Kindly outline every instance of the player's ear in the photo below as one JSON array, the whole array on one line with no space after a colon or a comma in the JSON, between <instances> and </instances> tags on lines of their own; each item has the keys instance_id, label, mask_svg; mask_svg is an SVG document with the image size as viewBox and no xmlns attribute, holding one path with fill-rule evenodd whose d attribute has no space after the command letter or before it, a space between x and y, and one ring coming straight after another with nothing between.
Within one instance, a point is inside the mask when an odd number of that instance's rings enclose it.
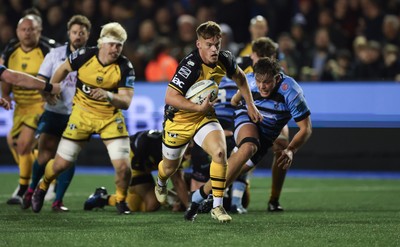
<instances>
[{"instance_id":1,"label":"player's ear","mask_svg":"<svg viewBox=\"0 0 400 247\"><path fill-rule=\"evenodd\" d=\"M280 73L274 76L276 77L274 78L276 82L280 82L282 78Z\"/></svg>"},{"instance_id":2,"label":"player's ear","mask_svg":"<svg viewBox=\"0 0 400 247\"><path fill-rule=\"evenodd\" d=\"M196 43L196 47L199 48L200 48L200 42L197 38Z\"/></svg>"}]
</instances>

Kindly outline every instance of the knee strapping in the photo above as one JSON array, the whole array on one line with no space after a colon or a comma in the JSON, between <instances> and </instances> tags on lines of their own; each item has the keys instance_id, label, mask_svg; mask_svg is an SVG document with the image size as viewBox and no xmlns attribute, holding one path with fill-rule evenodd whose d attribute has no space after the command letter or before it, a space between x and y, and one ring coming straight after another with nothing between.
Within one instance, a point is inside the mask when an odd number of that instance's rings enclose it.
<instances>
[{"instance_id":1,"label":"knee strapping","mask_svg":"<svg viewBox=\"0 0 400 247\"><path fill-rule=\"evenodd\" d=\"M121 138L115 140L109 144L107 146L108 153L111 160L128 159L130 158L130 146L129 139L127 138Z\"/></svg>"},{"instance_id":2,"label":"knee strapping","mask_svg":"<svg viewBox=\"0 0 400 247\"><path fill-rule=\"evenodd\" d=\"M61 140L58 146L57 154L61 156L64 159L68 161L73 162L77 159L78 155L81 150L81 147L76 143L70 140L65 139L61 139Z\"/></svg>"},{"instance_id":3,"label":"knee strapping","mask_svg":"<svg viewBox=\"0 0 400 247\"><path fill-rule=\"evenodd\" d=\"M246 137L244 138L243 138L241 142L240 142L238 146L240 149L241 145L243 145L245 143L249 142L255 144L258 150L260 147L260 143L258 139L253 137Z\"/></svg>"}]
</instances>

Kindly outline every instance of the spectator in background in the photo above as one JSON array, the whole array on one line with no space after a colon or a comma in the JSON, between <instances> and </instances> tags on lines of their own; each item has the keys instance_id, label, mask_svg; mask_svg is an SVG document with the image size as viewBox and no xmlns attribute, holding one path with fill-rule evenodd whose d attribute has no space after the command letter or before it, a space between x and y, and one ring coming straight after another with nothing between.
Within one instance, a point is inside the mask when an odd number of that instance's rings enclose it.
<instances>
[{"instance_id":1,"label":"spectator in background","mask_svg":"<svg viewBox=\"0 0 400 247\"><path fill-rule=\"evenodd\" d=\"M326 64L329 59L333 57L335 49L330 40L329 31L325 28L319 28L316 32L314 40L314 47L307 52L305 60L305 67L309 67L312 71L312 77L309 79L316 80L320 80L324 69Z\"/></svg>"},{"instance_id":2,"label":"spectator in background","mask_svg":"<svg viewBox=\"0 0 400 247\"><path fill-rule=\"evenodd\" d=\"M215 21L216 19L216 12L214 7L210 5L200 5L197 9L195 15L196 18L198 23L202 23L208 21Z\"/></svg>"},{"instance_id":3,"label":"spectator in background","mask_svg":"<svg viewBox=\"0 0 400 247\"><path fill-rule=\"evenodd\" d=\"M307 37L312 37L317 27L318 19L318 12L317 5L313 3L313 0L299 0L298 3L298 11L300 11L296 14L297 18L301 18L305 20L303 21L304 29L304 33L305 31Z\"/></svg>"},{"instance_id":4,"label":"spectator in background","mask_svg":"<svg viewBox=\"0 0 400 247\"><path fill-rule=\"evenodd\" d=\"M157 31L160 36L165 37L166 37L171 40L175 37L176 33L176 26L174 23L172 14L170 10L167 6L162 6L156 10L154 21L155 21Z\"/></svg>"},{"instance_id":5,"label":"spectator in background","mask_svg":"<svg viewBox=\"0 0 400 247\"><path fill-rule=\"evenodd\" d=\"M319 12L318 17L318 27L321 28L326 28L328 31L333 45L337 48L346 48L348 44L347 38L344 34L341 28L335 23L333 19L331 10L327 8L324 8Z\"/></svg>"},{"instance_id":6,"label":"spectator in background","mask_svg":"<svg viewBox=\"0 0 400 247\"><path fill-rule=\"evenodd\" d=\"M55 40L59 43L64 44L67 40L67 34L65 30L66 23L66 19L64 15L64 12L61 6L57 4L54 4L49 7L46 17L47 21L47 25L44 26L43 31L43 35L44 35Z\"/></svg>"},{"instance_id":7,"label":"spectator in background","mask_svg":"<svg viewBox=\"0 0 400 247\"><path fill-rule=\"evenodd\" d=\"M360 11L358 7L358 0L354 0L350 1L346 0L335 0L333 7L333 19L336 26L338 26L341 31L345 37L346 41L347 41L346 45L346 49L351 50L352 48L352 42L357 30L358 20L360 15Z\"/></svg>"},{"instance_id":8,"label":"spectator in background","mask_svg":"<svg viewBox=\"0 0 400 247\"><path fill-rule=\"evenodd\" d=\"M98 16L102 19L102 23L107 23L111 22L112 18L111 15L112 4L112 0L100 0L99 2L99 6L100 16Z\"/></svg>"},{"instance_id":9,"label":"spectator in background","mask_svg":"<svg viewBox=\"0 0 400 247\"><path fill-rule=\"evenodd\" d=\"M221 23L220 25L222 33L221 48L221 50L227 50L231 51L235 56L238 52L239 46L234 40L233 32L230 26L224 23Z\"/></svg>"},{"instance_id":10,"label":"spectator in background","mask_svg":"<svg viewBox=\"0 0 400 247\"><path fill-rule=\"evenodd\" d=\"M171 51L171 55L177 59L177 61L181 61L185 56L185 55L189 53L193 50L196 49L195 42L197 38L196 34L197 20L193 16L185 14L179 17L177 21L178 28L178 32L173 42L174 46Z\"/></svg>"},{"instance_id":11,"label":"spectator in background","mask_svg":"<svg viewBox=\"0 0 400 247\"><path fill-rule=\"evenodd\" d=\"M321 77L322 82L323 81L347 81L354 80L354 72L353 68L351 52L350 51L346 49L341 49L343 50L339 50L336 54L336 57L329 60L326 65L323 73Z\"/></svg>"},{"instance_id":12,"label":"spectator in background","mask_svg":"<svg viewBox=\"0 0 400 247\"><path fill-rule=\"evenodd\" d=\"M153 21L149 19L143 21L140 25L139 30L139 36L137 40L130 45L125 48L124 53L133 63L136 72L137 70L136 76L137 80L145 80L145 70L146 66L151 59L152 58L152 54L156 44L158 35Z\"/></svg>"},{"instance_id":13,"label":"spectator in background","mask_svg":"<svg viewBox=\"0 0 400 247\"><path fill-rule=\"evenodd\" d=\"M357 59L355 63L354 72L355 79L361 81L382 80L383 74L383 62L381 58L381 46L379 42L375 41L367 41L360 38L359 41L360 43L357 49Z\"/></svg>"},{"instance_id":14,"label":"spectator in background","mask_svg":"<svg viewBox=\"0 0 400 247\"><path fill-rule=\"evenodd\" d=\"M268 28L268 22L263 16L259 15L254 17L250 20L249 31L251 40L240 49L239 53L239 57L249 56L250 55L252 51L251 46L252 48L252 41L258 39L256 38L265 37L268 35L269 26Z\"/></svg>"},{"instance_id":15,"label":"spectator in background","mask_svg":"<svg viewBox=\"0 0 400 247\"><path fill-rule=\"evenodd\" d=\"M135 18L134 20L135 15L133 10L132 3L129 1L117 0L119 1L114 1L112 5L111 6L111 19L119 23L124 27L127 32L128 36L128 41L130 41L134 42L136 39L136 27Z\"/></svg>"},{"instance_id":16,"label":"spectator in background","mask_svg":"<svg viewBox=\"0 0 400 247\"><path fill-rule=\"evenodd\" d=\"M153 52L153 57L146 66L145 71L145 77L146 81L151 82L166 82L171 80L176 71L177 65L178 67L178 62L173 57L169 55L170 47L170 41L166 38L159 38L156 43Z\"/></svg>"},{"instance_id":17,"label":"spectator in background","mask_svg":"<svg viewBox=\"0 0 400 247\"><path fill-rule=\"evenodd\" d=\"M367 39L368 40L372 40L381 41L383 36L382 28L383 24L383 13L381 9L379 0L364 0L361 6L363 15L361 19L361 30L363 34Z\"/></svg>"},{"instance_id":18,"label":"spectator in background","mask_svg":"<svg viewBox=\"0 0 400 247\"><path fill-rule=\"evenodd\" d=\"M279 35L278 41L279 51L283 54L285 62L286 62L286 74L296 79L298 78L301 62L302 57L300 52L296 49L295 43L289 33L281 33L280 37Z\"/></svg>"},{"instance_id":19,"label":"spectator in background","mask_svg":"<svg viewBox=\"0 0 400 247\"><path fill-rule=\"evenodd\" d=\"M295 44L295 49L301 54L305 54L307 50L309 50L311 46L311 43L309 39L304 30L304 26L305 20L303 19L294 19L290 30L290 34Z\"/></svg>"},{"instance_id":20,"label":"spectator in background","mask_svg":"<svg viewBox=\"0 0 400 247\"><path fill-rule=\"evenodd\" d=\"M383 45L390 44L397 46L399 46L400 44L400 21L398 16L394 15L385 15L382 28L383 36L382 43Z\"/></svg>"},{"instance_id":21,"label":"spectator in background","mask_svg":"<svg viewBox=\"0 0 400 247\"><path fill-rule=\"evenodd\" d=\"M393 44L388 44L384 46L383 53L384 68L383 71L383 79L386 80L393 81L391 80L399 81L400 79L400 66L399 51L399 47Z\"/></svg>"}]
</instances>

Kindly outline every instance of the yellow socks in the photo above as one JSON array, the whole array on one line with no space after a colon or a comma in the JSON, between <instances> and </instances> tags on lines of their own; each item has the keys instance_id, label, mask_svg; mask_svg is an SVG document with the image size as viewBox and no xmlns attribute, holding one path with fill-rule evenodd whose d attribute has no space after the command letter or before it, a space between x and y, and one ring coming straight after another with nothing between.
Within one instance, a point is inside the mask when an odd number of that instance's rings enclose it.
<instances>
[{"instance_id":1,"label":"yellow socks","mask_svg":"<svg viewBox=\"0 0 400 247\"><path fill-rule=\"evenodd\" d=\"M42 181L39 186L40 188L41 189L47 191L51 182L59 175L57 174L55 174L53 167L54 162L54 158L47 163L45 170L45 173Z\"/></svg>"},{"instance_id":2,"label":"yellow socks","mask_svg":"<svg viewBox=\"0 0 400 247\"><path fill-rule=\"evenodd\" d=\"M225 188L226 178L227 165L219 164L213 161L212 161L210 165L210 176L212 188L213 195L216 197L223 197L224 192Z\"/></svg>"},{"instance_id":3,"label":"yellow socks","mask_svg":"<svg viewBox=\"0 0 400 247\"><path fill-rule=\"evenodd\" d=\"M30 180L32 172L33 163L34 161L34 157L33 153L29 153L24 155L19 155L19 172L20 176L19 183L22 185L29 185Z\"/></svg>"}]
</instances>

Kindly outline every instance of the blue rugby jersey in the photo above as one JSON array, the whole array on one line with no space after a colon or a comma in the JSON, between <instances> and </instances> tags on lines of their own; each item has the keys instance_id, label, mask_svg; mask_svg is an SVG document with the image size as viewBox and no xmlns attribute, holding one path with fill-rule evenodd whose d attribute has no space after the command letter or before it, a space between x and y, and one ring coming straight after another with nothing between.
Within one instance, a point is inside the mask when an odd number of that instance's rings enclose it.
<instances>
[{"instance_id":1,"label":"blue rugby jersey","mask_svg":"<svg viewBox=\"0 0 400 247\"><path fill-rule=\"evenodd\" d=\"M248 73L247 77L254 101L256 107L263 116L262 122L258 123L259 134L262 142L265 141L271 145L279 135L282 129L292 117L297 122L302 120L310 115L310 110L305 99L302 89L294 79L280 72L282 79L278 84L276 90L269 97L265 98L261 96L255 82L254 73ZM247 114L247 109L243 109L236 110L235 115L235 128L242 123L251 121Z\"/></svg>"},{"instance_id":2,"label":"blue rugby jersey","mask_svg":"<svg viewBox=\"0 0 400 247\"><path fill-rule=\"evenodd\" d=\"M219 87L218 96L218 100L214 107L217 117L221 124L224 129L233 130L233 122L234 114L237 109L234 105L233 107L230 102L233 96L238 90L236 83L232 80L225 76L220 82Z\"/></svg>"}]
</instances>

